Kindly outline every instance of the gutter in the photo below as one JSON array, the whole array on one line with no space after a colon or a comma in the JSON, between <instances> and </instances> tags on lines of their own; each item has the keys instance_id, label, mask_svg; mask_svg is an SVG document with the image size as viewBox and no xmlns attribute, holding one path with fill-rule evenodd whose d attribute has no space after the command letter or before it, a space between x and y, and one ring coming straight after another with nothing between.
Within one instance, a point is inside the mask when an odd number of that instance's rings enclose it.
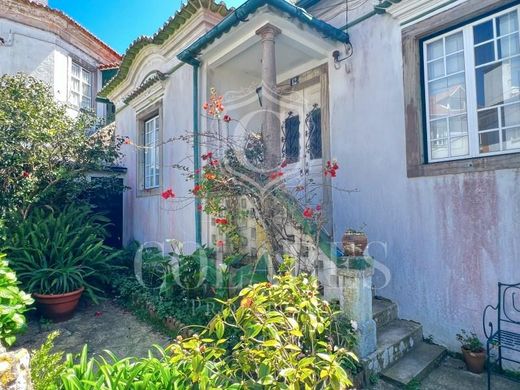
<instances>
[{"instance_id":1,"label":"gutter","mask_svg":"<svg viewBox=\"0 0 520 390\"><path fill-rule=\"evenodd\" d=\"M385 14L387 9L392 5L397 4L401 2L401 0L382 0L379 4L375 5L373 10L362 16L348 23L342 27L340 29L345 31L354 26L376 15L381 15Z\"/></svg>"}]
</instances>

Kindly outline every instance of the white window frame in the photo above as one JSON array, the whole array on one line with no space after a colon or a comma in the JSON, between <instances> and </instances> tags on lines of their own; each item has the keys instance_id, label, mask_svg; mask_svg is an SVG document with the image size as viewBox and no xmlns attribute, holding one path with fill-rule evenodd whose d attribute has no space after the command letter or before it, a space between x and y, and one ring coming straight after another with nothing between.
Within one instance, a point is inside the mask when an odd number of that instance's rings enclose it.
<instances>
[{"instance_id":1,"label":"white window frame","mask_svg":"<svg viewBox=\"0 0 520 390\"><path fill-rule=\"evenodd\" d=\"M479 137L478 122L478 112L492 108L488 107L482 109L478 109L477 99L476 78L476 68L474 50L475 46L479 46L490 42L494 42L495 55L498 55L497 44L498 40L496 34L496 24L493 22L494 35L492 39L475 45L474 42L473 27L514 11L517 11L518 24L520 28L520 5L516 5L503 10L475 20L463 26L435 36L422 42L423 64L423 70L424 78L423 82L425 105L425 113L427 149L426 154L428 158L428 163L459 160L508 154L520 153L520 148L504 150L493 152L480 153ZM468 154L459 156L432 159L429 96L429 83L433 80L428 80L428 70L427 47L429 44L457 33L462 32L463 36L464 70L465 74L466 96L466 108L468 136ZM520 124L514 126L502 127L501 107L520 102L520 99L516 102L496 105L498 112L500 149L503 148L502 133L506 128L520 127ZM478 68L515 57L511 56L504 59L494 60L485 64L478 65ZM444 52L445 70L446 72L446 56ZM496 131L498 129L482 131ZM448 133L448 143L450 139Z\"/></svg>"},{"instance_id":2,"label":"white window frame","mask_svg":"<svg viewBox=\"0 0 520 390\"><path fill-rule=\"evenodd\" d=\"M160 129L159 114L148 119L143 122L143 175L144 173L143 182L143 188L146 190L157 188L160 186L160 144L159 140L160 134Z\"/></svg>"},{"instance_id":3,"label":"white window frame","mask_svg":"<svg viewBox=\"0 0 520 390\"><path fill-rule=\"evenodd\" d=\"M71 61L70 69L69 94L69 103L73 106L78 109L93 109L93 83L94 73L86 69L76 62ZM79 91L73 90L73 80L78 81L79 87ZM79 97L79 105L74 103L74 101L72 98L73 94L77 94ZM74 75L72 70L75 66L79 68L79 78ZM85 84L88 88L89 93L90 91L90 95L83 94L83 87ZM84 73L89 75L90 83L85 82L83 77ZM89 100L89 104L84 106L83 102L84 97Z\"/></svg>"}]
</instances>

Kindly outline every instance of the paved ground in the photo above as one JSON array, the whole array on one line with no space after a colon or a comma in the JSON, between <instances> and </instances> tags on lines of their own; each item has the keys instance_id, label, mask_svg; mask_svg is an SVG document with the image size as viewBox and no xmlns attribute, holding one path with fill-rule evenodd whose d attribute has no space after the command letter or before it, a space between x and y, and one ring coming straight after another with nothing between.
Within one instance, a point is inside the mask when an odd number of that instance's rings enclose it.
<instances>
[{"instance_id":1,"label":"paved ground","mask_svg":"<svg viewBox=\"0 0 520 390\"><path fill-rule=\"evenodd\" d=\"M75 353L80 352L86 342L89 346L89 353L98 354L107 349L113 352L118 356L145 356L154 343L165 347L168 343L168 337L154 330L147 324L143 322L111 301L105 301L98 305L92 305L80 307L71 320L56 324L38 321L34 313L30 316L29 327L26 333L19 337L15 346L26 348L30 350L37 348L41 345L51 331L57 329L61 333L55 344L57 350Z\"/></svg>"},{"instance_id":2,"label":"paved ground","mask_svg":"<svg viewBox=\"0 0 520 390\"><path fill-rule=\"evenodd\" d=\"M478 375L469 372L465 369L465 365L463 361L453 358L447 357L440 366L431 373L419 384L409 386L409 390L487 390L487 378L485 374ZM520 390L520 383L508 380L500 376L494 375L492 379L492 390ZM396 390L397 388L382 381L372 388L375 390Z\"/></svg>"}]
</instances>

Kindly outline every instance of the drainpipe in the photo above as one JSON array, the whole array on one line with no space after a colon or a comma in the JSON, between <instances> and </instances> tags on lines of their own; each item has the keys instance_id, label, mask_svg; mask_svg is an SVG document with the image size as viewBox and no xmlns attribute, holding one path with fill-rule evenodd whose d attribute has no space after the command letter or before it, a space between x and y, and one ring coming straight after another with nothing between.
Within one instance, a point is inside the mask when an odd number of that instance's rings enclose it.
<instances>
[{"instance_id":1,"label":"drainpipe","mask_svg":"<svg viewBox=\"0 0 520 390\"><path fill-rule=\"evenodd\" d=\"M199 171L200 167L200 163L199 126L199 86L198 82L199 78L199 62L192 62L193 70L193 132L194 136L193 141L194 163L194 169L195 175L194 179L196 184L200 181L200 175ZM195 197L195 232L196 242L198 246L202 246L201 221L201 212L199 209L201 202L200 198Z\"/></svg>"}]
</instances>

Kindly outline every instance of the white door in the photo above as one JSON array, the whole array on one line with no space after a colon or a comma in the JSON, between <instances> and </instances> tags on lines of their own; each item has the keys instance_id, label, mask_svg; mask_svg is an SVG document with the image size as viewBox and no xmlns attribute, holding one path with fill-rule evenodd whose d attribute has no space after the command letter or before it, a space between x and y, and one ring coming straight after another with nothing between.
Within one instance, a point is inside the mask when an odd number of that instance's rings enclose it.
<instances>
[{"instance_id":1,"label":"white door","mask_svg":"<svg viewBox=\"0 0 520 390\"><path fill-rule=\"evenodd\" d=\"M322 144L321 89L320 82L300 88L295 88L281 96L280 103L280 109L282 132L282 155L286 165L284 169L285 182L289 189L297 198L304 207L309 206L315 207L323 202L323 164L322 159L323 149Z\"/></svg>"}]
</instances>

